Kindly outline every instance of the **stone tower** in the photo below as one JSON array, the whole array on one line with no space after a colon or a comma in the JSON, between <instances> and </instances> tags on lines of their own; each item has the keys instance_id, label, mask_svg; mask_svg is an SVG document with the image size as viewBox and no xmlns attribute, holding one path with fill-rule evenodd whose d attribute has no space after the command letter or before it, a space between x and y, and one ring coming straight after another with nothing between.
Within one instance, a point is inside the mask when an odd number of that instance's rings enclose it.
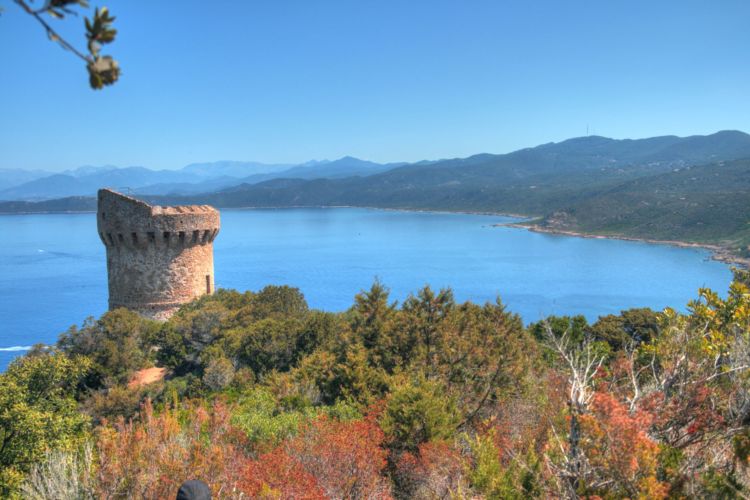
<instances>
[{"instance_id":1,"label":"stone tower","mask_svg":"<svg viewBox=\"0 0 750 500\"><path fill-rule=\"evenodd\" d=\"M209 206L180 206L168 207L154 206L108 189L98 191L97 225L100 238L106 247L109 291L109 309L125 307L151 319L166 320L182 305L201 295L214 292L213 242L220 229L219 211Z\"/></svg>"}]
</instances>

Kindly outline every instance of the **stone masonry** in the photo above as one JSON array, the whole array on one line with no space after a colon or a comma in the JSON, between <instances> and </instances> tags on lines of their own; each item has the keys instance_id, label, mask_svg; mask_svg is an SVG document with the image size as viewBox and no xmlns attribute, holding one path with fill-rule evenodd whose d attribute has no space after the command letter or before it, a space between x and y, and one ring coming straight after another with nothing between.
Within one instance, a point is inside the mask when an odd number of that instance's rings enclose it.
<instances>
[{"instance_id":1,"label":"stone masonry","mask_svg":"<svg viewBox=\"0 0 750 500\"><path fill-rule=\"evenodd\" d=\"M206 205L163 207L150 205L144 202L108 189L98 191L97 225L100 238L106 247L107 259L110 310L121 307L131 309L148 318L166 320L182 305L204 294L211 294L214 290L213 242L220 229L220 219L218 210Z\"/></svg>"}]
</instances>

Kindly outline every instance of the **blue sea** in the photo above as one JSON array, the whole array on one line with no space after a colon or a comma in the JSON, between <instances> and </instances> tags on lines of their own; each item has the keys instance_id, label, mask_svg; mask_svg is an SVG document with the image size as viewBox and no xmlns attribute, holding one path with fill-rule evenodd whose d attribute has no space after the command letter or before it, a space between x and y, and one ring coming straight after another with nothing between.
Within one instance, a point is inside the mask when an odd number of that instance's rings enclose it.
<instances>
[{"instance_id":1,"label":"blue sea","mask_svg":"<svg viewBox=\"0 0 750 500\"><path fill-rule=\"evenodd\" d=\"M583 314L592 322L596 317L635 307L684 309L685 304L697 295L697 288L707 286L724 293L732 277L728 266L711 260L705 250L615 240L589 239L533 233L523 229L493 226L513 219L497 216L343 208L311 209L222 210L222 229L214 244L216 287L255 291L269 284L287 284L300 288L311 307L334 311L346 310L352 303L354 295L378 278L391 289L391 298L398 302L428 283L435 288L452 287L457 299L484 302L500 297L510 310L519 313L527 324L551 314ZM0 370L34 343L54 343L60 333L88 317L101 315L107 308L107 285L104 247L97 236L95 214L0 215Z\"/></svg>"}]
</instances>

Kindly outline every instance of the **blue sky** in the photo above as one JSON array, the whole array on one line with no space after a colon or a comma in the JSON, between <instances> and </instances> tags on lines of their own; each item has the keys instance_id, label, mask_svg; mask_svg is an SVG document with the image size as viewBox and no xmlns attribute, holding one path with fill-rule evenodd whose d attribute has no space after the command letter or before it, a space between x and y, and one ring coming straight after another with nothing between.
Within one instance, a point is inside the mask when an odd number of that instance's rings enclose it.
<instances>
[{"instance_id":1,"label":"blue sky","mask_svg":"<svg viewBox=\"0 0 750 500\"><path fill-rule=\"evenodd\" d=\"M122 81L98 93L89 89L83 63L47 40L41 28L9 0L3 0L0 35L0 168L38 168L58 170L84 165L141 165L153 168L177 168L194 161L249 160L286 163L351 155L377 161L410 161L503 152L586 134L587 124L592 133L618 138L702 134L728 129L750 130L750 1L644 0L403 0L195 1L111 0L105 4L117 17L118 40L107 48L123 65ZM69 19L53 24L83 49L82 19Z\"/></svg>"}]
</instances>

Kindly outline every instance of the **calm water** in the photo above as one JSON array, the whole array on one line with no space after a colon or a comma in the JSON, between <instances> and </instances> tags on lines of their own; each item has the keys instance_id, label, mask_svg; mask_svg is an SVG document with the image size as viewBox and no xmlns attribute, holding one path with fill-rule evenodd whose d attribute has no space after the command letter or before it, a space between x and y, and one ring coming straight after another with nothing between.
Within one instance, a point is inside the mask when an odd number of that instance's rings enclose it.
<instances>
[{"instance_id":1,"label":"calm water","mask_svg":"<svg viewBox=\"0 0 750 500\"><path fill-rule=\"evenodd\" d=\"M289 284L300 288L311 306L337 312L351 306L354 295L378 277L392 290L392 298L400 300L429 282L434 288L452 286L458 300L493 301L497 295L528 323L550 314L583 314L590 320L631 307L683 307L702 285L724 292L732 276L726 265L708 260L706 251L623 241L586 239L538 234L523 230L491 226L511 219L496 216L386 211L362 209L284 209L276 210L223 210L221 231L215 243L216 286L254 291L268 284ZM0 216L0 370L25 347L38 342L51 343L72 324L79 324L88 316L98 316L106 310L107 298L105 253L96 233L94 214L54 214L46 215Z\"/></svg>"}]
</instances>

